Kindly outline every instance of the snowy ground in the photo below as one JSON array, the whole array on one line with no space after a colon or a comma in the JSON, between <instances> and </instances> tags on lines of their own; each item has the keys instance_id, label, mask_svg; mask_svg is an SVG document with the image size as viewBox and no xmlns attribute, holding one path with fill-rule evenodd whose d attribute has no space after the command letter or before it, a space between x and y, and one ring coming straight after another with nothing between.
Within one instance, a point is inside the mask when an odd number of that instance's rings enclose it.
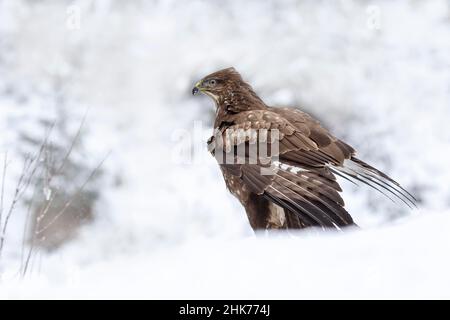
<instances>
[{"instance_id":1,"label":"snowy ground","mask_svg":"<svg viewBox=\"0 0 450 320\"><path fill-rule=\"evenodd\" d=\"M362 231L356 230L343 234L326 234L304 233L294 237L265 237L228 240L220 239L206 239L187 242L181 246L167 247L152 254L144 251L138 253L117 255L110 259L99 259L94 262L75 259L70 255L53 256L45 262L46 272L31 277L25 281L17 280L3 281L0 298L111 298L132 299L136 298L215 299L422 299L450 299L450 293L450 242L448 236L450 225L450 211L445 214L425 216L387 227Z\"/></svg>"},{"instance_id":2,"label":"snowy ground","mask_svg":"<svg viewBox=\"0 0 450 320\"><path fill-rule=\"evenodd\" d=\"M42 138L38 118L52 119L59 105L52 100L55 84L62 85L66 108L74 115L71 132L76 131L79 119L88 110L83 153L75 156L92 168L107 154L94 223L81 228L78 237L55 252L37 251L25 280L17 275L20 265L26 207L18 206L7 234L8 244L0 261L0 298L64 297L166 298L418 298L449 298L450 192L450 126L450 6L448 1L343 1L318 4L312 1L246 1L231 1L223 6L220 1L160 2L83 1L67 2L49 0L37 2L0 0L0 162L7 151L10 161L6 199L8 204L20 167L20 133L25 131ZM343 183L346 207L363 229L345 234L303 234L296 238L254 238L239 203L227 192L216 164L204 148L213 120L210 100L190 97L191 85L208 72L234 65L269 104L300 106L320 118L334 133L359 149L359 156L393 176L420 199L420 209L411 212L366 189ZM188 139L197 156L193 160L174 158L180 136ZM79 28L71 15L80 12Z\"/></svg>"}]
</instances>

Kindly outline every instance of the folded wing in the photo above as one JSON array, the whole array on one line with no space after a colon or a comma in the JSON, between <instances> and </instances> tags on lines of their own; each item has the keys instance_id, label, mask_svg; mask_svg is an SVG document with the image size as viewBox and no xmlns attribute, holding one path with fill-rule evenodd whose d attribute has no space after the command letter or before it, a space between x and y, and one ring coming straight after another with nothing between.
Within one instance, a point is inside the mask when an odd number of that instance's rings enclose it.
<instances>
[{"instance_id":1,"label":"folded wing","mask_svg":"<svg viewBox=\"0 0 450 320\"><path fill-rule=\"evenodd\" d=\"M353 224L353 219L344 208L344 202L339 194L341 190L335 175L341 176L352 181L358 181L368 185L386 195L390 194L411 206L415 204L415 199L395 181L383 173L354 157L355 152L353 148L333 136L309 115L298 110L287 108L271 108L267 110L256 110L239 113L227 127L228 132L222 131L223 144L222 148L224 154L235 153L241 144L249 145L264 140L270 144L278 143L278 152L270 154L273 163L248 162L251 156L247 151L244 155L245 161L221 164L222 169L233 175L238 176L250 191L271 201L297 217L303 226L317 226L325 228L339 228ZM241 135L242 131L251 129L252 133ZM276 130L275 141L270 134ZM271 168L271 174L266 173Z\"/></svg>"}]
</instances>

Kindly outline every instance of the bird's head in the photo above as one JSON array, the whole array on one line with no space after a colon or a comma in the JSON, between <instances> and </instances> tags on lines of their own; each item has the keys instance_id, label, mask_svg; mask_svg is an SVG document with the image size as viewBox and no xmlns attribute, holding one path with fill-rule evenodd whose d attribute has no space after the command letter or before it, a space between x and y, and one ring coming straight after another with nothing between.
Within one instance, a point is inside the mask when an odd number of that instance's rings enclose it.
<instances>
[{"instance_id":1,"label":"bird's head","mask_svg":"<svg viewBox=\"0 0 450 320\"><path fill-rule=\"evenodd\" d=\"M228 94L233 91L236 87L240 85L243 81L240 75L234 68L230 67L213 73L205 77L196 83L192 90L192 94L195 95L198 93L202 93L209 96L215 100L215 102L219 102L224 95Z\"/></svg>"},{"instance_id":2,"label":"bird's head","mask_svg":"<svg viewBox=\"0 0 450 320\"><path fill-rule=\"evenodd\" d=\"M241 76L234 68L231 67L226 69L220 70L209 75L197 82L192 90L192 94L202 93L210 97L215 101L216 105L219 109L234 113L254 109L260 109L265 108L265 105L252 89L251 86L244 81Z\"/></svg>"}]
</instances>

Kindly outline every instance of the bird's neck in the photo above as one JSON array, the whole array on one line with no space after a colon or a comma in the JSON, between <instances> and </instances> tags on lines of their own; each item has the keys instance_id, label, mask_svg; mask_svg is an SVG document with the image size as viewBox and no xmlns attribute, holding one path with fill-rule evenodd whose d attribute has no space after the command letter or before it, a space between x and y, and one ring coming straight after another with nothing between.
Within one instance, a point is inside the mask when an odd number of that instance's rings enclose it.
<instances>
[{"instance_id":1,"label":"bird's neck","mask_svg":"<svg viewBox=\"0 0 450 320\"><path fill-rule=\"evenodd\" d=\"M216 117L214 127L217 128L222 128L223 124L229 125L229 124L233 123L236 117L239 113L247 111L256 110L264 110L268 108L266 104L252 91L251 93L247 92L243 93L238 91L232 91L227 95L222 96L215 99L216 107Z\"/></svg>"},{"instance_id":2,"label":"bird's neck","mask_svg":"<svg viewBox=\"0 0 450 320\"><path fill-rule=\"evenodd\" d=\"M266 104L255 93L250 86L245 88L239 88L232 90L227 91L227 93L219 97L217 97L216 101L217 111L224 114L234 114L245 111L256 110L262 110L267 109Z\"/></svg>"}]
</instances>

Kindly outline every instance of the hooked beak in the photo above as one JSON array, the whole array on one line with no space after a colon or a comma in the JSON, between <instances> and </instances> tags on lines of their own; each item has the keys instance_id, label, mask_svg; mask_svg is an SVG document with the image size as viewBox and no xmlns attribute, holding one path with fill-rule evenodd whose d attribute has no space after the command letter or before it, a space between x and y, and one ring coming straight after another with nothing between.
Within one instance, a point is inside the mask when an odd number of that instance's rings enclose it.
<instances>
[{"instance_id":1,"label":"hooked beak","mask_svg":"<svg viewBox=\"0 0 450 320\"><path fill-rule=\"evenodd\" d=\"M192 94L195 95L200 91L201 91L201 86L200 88L201 81L198 81L195 85L193 89L192 90Z\"/></svg>"}]
</instances>

